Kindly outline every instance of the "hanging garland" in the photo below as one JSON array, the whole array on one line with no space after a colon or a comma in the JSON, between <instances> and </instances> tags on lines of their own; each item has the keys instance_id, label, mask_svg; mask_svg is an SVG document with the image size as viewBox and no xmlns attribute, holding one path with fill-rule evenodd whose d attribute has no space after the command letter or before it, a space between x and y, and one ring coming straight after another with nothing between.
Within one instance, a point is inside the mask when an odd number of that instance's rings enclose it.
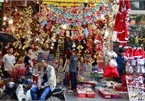
<instances>
[{"instance_id":1,"label":"hanging garland","mask_svg":"<svg viewBox=\"0 0 145 101\"><path fill-rule=\"evenodd\" d=\"M58 24L65 24L75 26L81 26L83 24L85 25L87 23L91 23L95 25L94 21L95 23L97 20L97 19L101 18L102 15L106 15L109 10L112 6L111 4L105 4L102 2L100 3L99 3L94 7L57 7L52 4L48 5L49 12L46 13L48 13L47 15L47 19L51 20L57 23ZM47 24L47 20L43 18L45 20L40 21L42 26L48 25ZM44 15L40 14L41 13L37 13L35 16L35 18L41 18L43 16L44 18Z\"/></svg>"}]
</instances>

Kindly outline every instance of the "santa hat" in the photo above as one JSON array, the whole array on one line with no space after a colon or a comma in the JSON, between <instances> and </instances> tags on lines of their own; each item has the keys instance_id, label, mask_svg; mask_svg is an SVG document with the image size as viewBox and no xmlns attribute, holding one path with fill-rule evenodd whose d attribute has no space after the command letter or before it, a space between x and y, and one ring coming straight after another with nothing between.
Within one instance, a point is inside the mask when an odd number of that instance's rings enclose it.
<instances>
[{"instance_id":1,"label":"santa hat","mask_svg":"<svg viewBox=\"0 0 145 101\"><path fill-rule=\"evenodd\" d=\"M134 58L141 58L142 56L142 55L139 50L139 48L137 48L134 53Z\"/></svg>"},{"instance_id":2,"label":"santa hat","mask_svg":"<svg viewBox=\"0 0 145 101\"><path fill-rule=\"evenodd\" d=\"M132 51L131 47L130 47L126 49L124 56L125 59L129 59L132 52Z\"/></svg>"},{"instance_id":3,"label":"santa hat","mask_svg":"<svg viewBox=\"0 0 145 101\"><path fill-rule=\"evenodd\" d=\"M144 57L144 52L140 46L139 50L138 50L141 56Z\"/></svg>"},{"instance_id":4,"label":"santa hat","mask_svg":"<svg viewBox=\"0 0 145 101\"><path fill-rule=\"evenodd\" d=\"M134 59L135 48L131 48L131 51L129 59Z\"/></svg>"}]
</instances>

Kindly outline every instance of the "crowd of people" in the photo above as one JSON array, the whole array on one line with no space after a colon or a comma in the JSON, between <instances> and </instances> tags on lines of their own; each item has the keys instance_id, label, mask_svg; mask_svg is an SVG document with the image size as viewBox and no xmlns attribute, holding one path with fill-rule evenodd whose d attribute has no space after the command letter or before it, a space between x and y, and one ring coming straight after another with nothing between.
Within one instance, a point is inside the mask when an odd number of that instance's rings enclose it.
<instances>
[{"instance_id":1,"label":"crowd of people","mask_svg":"<svg viewBox=\"0 0 145 101\"><path fill-rule=\"evenodd\" d=\"M40 79L38 85L35 86L31 88L31 94L32 100L37 100L37 96L36 95L39 90L43 90L43 93L41 95L40 100L44 101L47 95L48 94L55 89L56 85L56 77L55 70L52 66L48 64L48 61L44 60L42 60L41 63L42 63L43 71L41 72ZM69 92L76 92L77 79L76 76L77 70L78 58L75 52L76 51L70 51L71 55L66 54L65 57L65 61L66 59L63 69L67 74L67 79L69 80L70 84L70 88ZM11 78L8 73L13 67L16 63L16 58L13 54L14 49L13 47L9 47L7 50L7 54L4 55L2 59L3 65L4 63L4 78L6 79ZM24 59L24 63L25 67L27 70L28 71L25 76L30 77L32 76L32 69L34 65L33 64L33 60L32 62L31 56L33 52L31 47L28 47L26 50L26 55Z\"/></svg>"},{"instance_id":2,"label":"crowd of people","mask_svg":"<svg viewBox=\"0 0 145 101\"><path fill-rule=\"evenodd\" d=\"M42 60L41 63L42 63L42 67L44 68L42 72L41 73L39 82L37 86L31 88L31 95L33 100L37 100L36 94L38 91L43 89L43 92L40 98L40 100L45 100L46 97L48 93L54 90L56 86L56 77L55 70L52 66L48 64L48 61L44 60ZM69 50L70 54L65 54L65 60L63 68L63 70L66 74L66 78L69 82L69 87L71 89L67 91L70 92L76 92L77 79L78 63L78 58L75 51L71 50ZM16 63L16 59L14 55L13 56L13 51L14 51L13 47L9 47L7 51L7 54L4 55L2 60L4 65L4 78L6 79L10 77L8 73L11 69ZM24 59L24 63L26 68L28 71L26 74L26 76L32 76L33 60L32 62L31 56L33 52L31 47L28 47L26 50L26 55ZM120 78L122 74L122 64L124 60L123 57L123 51L121 48L119 51L118 57L116 59L118 66L117 65L118 72L120 77L119 78L115 78L115 82L116 81L120 83L121 83L121 78Z\"/></svg>"}]
</instances>

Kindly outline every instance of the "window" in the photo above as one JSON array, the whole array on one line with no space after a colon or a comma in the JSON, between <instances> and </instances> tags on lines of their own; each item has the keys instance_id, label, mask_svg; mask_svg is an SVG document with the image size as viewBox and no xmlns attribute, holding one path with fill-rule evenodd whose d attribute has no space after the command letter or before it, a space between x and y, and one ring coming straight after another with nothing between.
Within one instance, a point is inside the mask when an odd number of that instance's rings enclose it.
<instances>
[{"instance_id":1,"label":"window","mask_svg":"<svg viewBox=\"0 0 145 101\"><path fill-rule=\"evenodd\" d=\"M132 0L130 1L131 9L132 10L145 10L145 0Z\"/></svg>"}]
</instances>

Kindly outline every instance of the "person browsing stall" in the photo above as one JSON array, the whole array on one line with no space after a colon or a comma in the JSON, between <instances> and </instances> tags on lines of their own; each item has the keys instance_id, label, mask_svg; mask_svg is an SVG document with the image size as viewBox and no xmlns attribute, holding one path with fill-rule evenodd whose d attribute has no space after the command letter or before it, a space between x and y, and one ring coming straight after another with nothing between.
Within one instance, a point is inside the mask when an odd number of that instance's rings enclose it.
<instances>
[{"instance_id":1,"label":"person browsing stall","mask_svg":"<svg viewBox=\"0 0 145 101\"><path fill-rule=\"evenodd\" d=\"M44 68L44 69L41 76L40 77L39 83L38 86L34 86L31 90L30 93L31 91L32 100L37 100L36 94L38 91L43 89L43 92L40 98L40 101L45 101L46 99L47 93L48 95L50 91L51 92L55 89L56 85L56 76L55 72L54 67L48 64L49 63L43 60L42 61L42 65Z\"/></svg>"},{"instance_id":2,"label":"person browsing stall","mask_svg":"<svg viewBox=\"0 0 145 101\"><path fill-rule=\"evenodd\" d=\"M124 62L123 53L124 53L123 49L119 49L118 55L116 59L117 65L117 69L119 74L119 78L116 78L116 82L121 83L121 79L122 73L123 69L122 71L123 67L122 69L123 65L123 60Z\"/></svg>"},{"instance_id":3,"label":"person browsing stall","mask_svg":"<svg viewBox=\"0 0 145 101\"><path fill-rule=\"evenodd\" d=\"M8 53L3 56L2 61L4 64L4 77L7 78L9 77L8 72L9 71L10 71L16 62L15 56L13 54L13 47L9 47L7 51Z\"/></svg>"},{"instance_id":4,"label":"person browsing stall","mask_svg":"<svg viewBox=\"0 0 145 101\"><path fill-rule=\"evenodd\" d=\"M30 57L32 54L32 49L33 48L29 47L26 49L26 53L27 53L24 59L25 66L28 67L33 67L33 63L31 58Z\"/></svg>"},{"instance_id":5,"label":"person browsing stall","mask_svg":"<svg viewBox=\"0 0 145 101\"><path fill-rule=\"evenodd\" d=\"M69 73L70 72L71 88L71 91L69 92L75 92L76 90L77 80L76 76L78 63L78 58L75 53L75 51L70 51L72 52L72 56L71 54L69 61L70 61Z\"/></svg>"}]
</instances>

